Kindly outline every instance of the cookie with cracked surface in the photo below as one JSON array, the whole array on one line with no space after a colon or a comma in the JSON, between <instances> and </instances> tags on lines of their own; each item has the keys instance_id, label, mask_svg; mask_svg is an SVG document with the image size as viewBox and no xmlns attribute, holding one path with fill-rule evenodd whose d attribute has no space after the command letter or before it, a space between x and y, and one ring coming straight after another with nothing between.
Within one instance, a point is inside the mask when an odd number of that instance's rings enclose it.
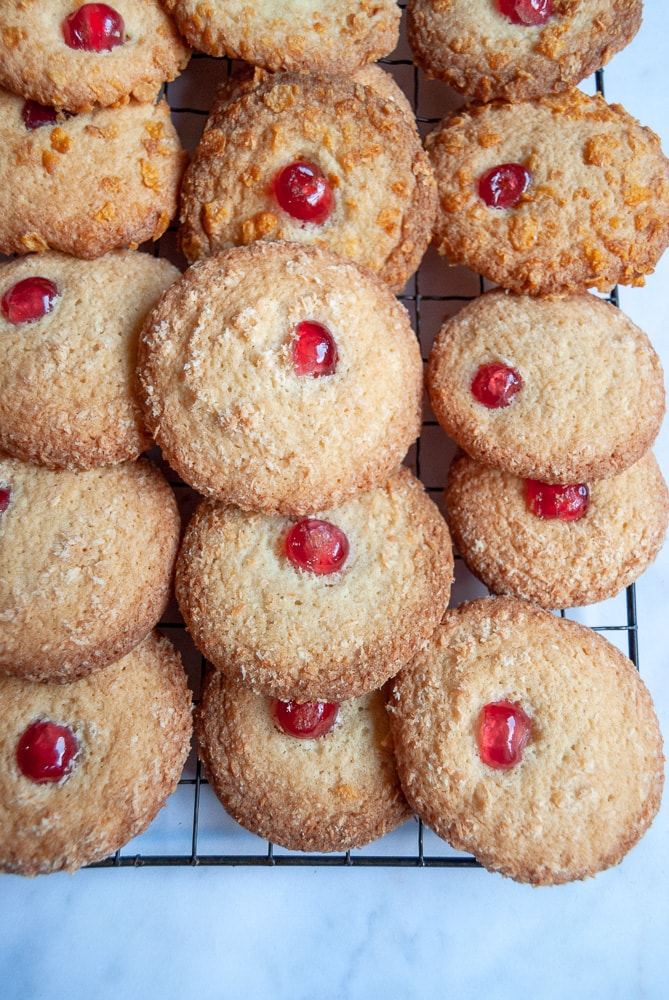
<instances>
[{"instance_id":1,"label":"cookie with cracked surface","mask_svg":"<svg viewBox=\"0 0 669 1000\"><path fill-rule=\"evenodd\" d=\"M651 697L632 662L599 633L513 597L481 598L448 612L427 650L414 658L394 679L388 704L399 775L409 803L428 826L458 849L473 853L485 867L521 882L544 886L588 878L619 862L646 832L660 806L664 778L662 738Z\"/></svg>"},{"instance_id":2,"label":"cookie with cracked surface","mask_svg":"<svg viewBox=\"0 0 669 1000\"><path fill-rule=\"evenodd\" d=\"M453 264L464 264L495 283L519 293L546 294L582 291L593 288L608 292L615 284L641 285L669 244L669 164L657 136L618 105L608 105L600 95L588 96L573 88L559 95L516 104L494 101L484 105L473 104L445 118L425 139L436 178L439 198L434 238L436 250Z\"/></svg>"},{"instance_id":3,"label":"cookie with cracked surface","mask_svg":"<svg viewBox=\"0 0 669 1000\"><path fill-rule=\"evenodd\" d=\"M0 86L27 99L73 112L91 111L94 106L117 106L131 99L153 103L164 81L174 80L189 62L190 52L171 19L156 0L112 0L112 5L82 3L71 0L52 0L47 4L34 0L5 0L0 11Z\"/></svg>"},{"instance_id":4,"label":"cookie with cracked surface","mask_svg":"<svg viewBox=\"0 0 669 1000\"><path fill-rule=\"evenodd\" d=\"M130 651L158 622L169 600L180 531L180 518L172 490L160 471L146 459L83 471L53 470L0 456L0 618L0 672L36 681L68 682L96 671Z\"/></svg>"},{"instance_id":5,"label":"cookie with cracked surface","mask_svg":"<svg viewBox=\"0 0 669 1000\"><path fill-rule=\"evenodd\" d=\"M549 298L512 295L497 288L472 301L440 328L431 350L426 379L432 408L443 429L472 457L519 476L549 483L579 483L613 476L633 464L649 449L658 434L665 410L665 395L661 363L648 337L622 311L588 293Z\"/></svg>"},{"instance_id":6,"label":"cookie with cracked surface","mask_svg":"<svg viewBox=\"0 0 669 1000\"><path fill-rule=\"evenodd\" d=\"M372 75L372 87L344 77L284 73L275 75L261 74L235 91L226 88L212 108L200 142L184 177L180 202L180 245L189 262L216 251L258 240L284 240L325 247L372 269L398 293L417 269L429 243L436 210L436 185L415 124L397 99L381 93L382 83Z\"/></svg>"},{"instance_id":7,"label":"cookie with cracked surface","mask_svg":"<svg viewBox=\"0 0 669 1000\"><path fill-rule=\"evenodd\" d=\"M531 100L544 94L559 92L577 84L605 64L632 40L641 25L642 0L476 0L412 0L407 6L407 37L416 62L430 78L443 80L460 93L482 102L494 99L513 101Z\"/></svg>"},{"instance_id":8,"label":"cookie with cracked surface","mask_svg":"<svg viewBox=\"0 0 669 1000\"><path fill-rule=\"evenodd\" d=\"M657 557L665 538L669 513L669 495L662 473L651 451L619 475L589 484L580 484L576 504L571 499L568 488L557 487L565 502L535 502L524 479L490 467L461 453L451 464L444 496L448 520L457 550L471 571L493 592L524 598L548 609L576 607L606 600L634 582ZM562 516L555 516L561 506ZM535 510L547 511L543 516Z\"/></svg>"},{"instance_id":9,"label":"cookie with cracked surface","mask_svg":"<svg viewBox=\"0 0 669 1000\"><path fill-rule=\"evenodd\" d=\"M382 685L427 641L448 605L453 574L452 543L442 514L409 470L402 467L382 485L359 494L338 506L302 520L254 513L204 500L187 527L177 563L175 590L181 611L197 646L215 667L261 692L288 700L339 700L359 696Z\"/></svg>"},{"instance_id":10,"label":"cookie with cracked surface","mask_svg":"<svg viewBox=\"0 0 669 1000\"><path fill-rule=\"evenodd\" d=\"M217 57L228 56L268 70L319 71L347 74L390 53L397 46L401 12L395 0L340 0L335 4L324 4L318 0L285 0L279 5L269 0L257 0L252 4L239 0L210 0L205 5L199 0L161 0L164 8L173 16L180 31L192 47Z\"/></svg>"},{"instance_id":11,"label":"cookie with cracked surface","mask_svg":"<svg viewBox=\"0 0 669 1000\"><path fill-rule=\"evenodd\" d=\"M180 657L166 638L153 633L127 655L101 671L67 685L36 683L13 677L0 677L0 699L3 709L0 725L0 871L29 876L73 870L107 858L148 827L176 787L189 750L192 731L191 699Z\"/></svg>"},{"instance_id":12,"label":"cookie with cracked surface","mask_svg":"<svg viewBox=\"0 0 669 1000\"><path fill-rule=\"evenodd\" d=\"M379 690L340 704L333 727L325 734L309 738L284 731L277 720L273 698L255 693L244 684L212 670L206 677L195 723L198 749L206 774L224 808L238 823L257 835L291 850L325 853L359 848L396 828L411 815L397 778L391 735L383 695Z\"/></svg>"},{"instance_id":13,"label":"cookie with cracked surface","mask_svg":"<svg viewBox=\"0 0 669 1000\"><path fill-rule=\"evenodd\" d=\"M0 90L0 253L8 255L52 249L90 260L114 249L157 239L166 230L177 209L178 192L186 158L164 99L156 105L133 102L118 108L100 108L73 117L50 110L36 119L22 98Z\"/></svg>"},{"instance_id":14,"label":"cookie with cracked surface","mask_svg":"<svg viewBox=\"0 0 669 1000\"><path fill-rule=\"evenodd\" d=\"M137 458L152 443L144 425L135 385L136 350L141 325L164 291L180 272L168 262L137 251L118 250L88 262L55 252L24 256L0 265L0 450L15 457L54 468L88 468Z\"/></svg>"},{"instance_id":15,"label":"cookie with cracked surface","mask_svg":"<svg viewBox=\"0 0 669 1000\"><path fill-rule=\"evenodd\" d=\"M299 514L334 506L358 491L382 482L402 460L420 430L423 371L419 346L405 308L375 275L324 249L280 242L260 243L221 252L192 265L167 291L148 318L139 340L138 367L147 425L171 466L198 492L251 510Z\"/></svg>"}]
</instances>

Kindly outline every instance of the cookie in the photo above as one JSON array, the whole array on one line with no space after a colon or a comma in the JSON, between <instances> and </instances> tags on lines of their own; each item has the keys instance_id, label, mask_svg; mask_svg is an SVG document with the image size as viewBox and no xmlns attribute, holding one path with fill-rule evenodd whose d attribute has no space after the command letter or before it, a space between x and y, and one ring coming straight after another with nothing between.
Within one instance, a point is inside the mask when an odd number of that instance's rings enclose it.
<instances>
[{"instance_id":1,"label":"cookie","mask_svg":"<svg viewBox=\"0 0 669 1000\"><path fill-rule=\"evenodd\" d=\"M417 269L430 241L436 209L436 185L416 127L395 97L382 96L378 74L375 89L342 77L284 73L255 77L233 101L227 88L212 107L201 139L185 175L181 191L179 241L186 258L191 262L216 251L258 240L285 240L325 247L372 269L398 293Z\"/></svg>"},{"instance_id":2,"label":"cookie","mask_svg":"<svg viewBox=\"0 0 669 1000\"><path fill-rule=\"evenodd\" d=\"M175 79L188 63L190 52L170 18L157 0L113 0L113 5L83 4L74 0L52 0L48 3L6 1L0 11L0 85L25 98L74 112L90 111L94 106L111 106L125 103L131 98L144 102L154 102L163 83Z\"/></svg>"},{"instance_id":3,"label":"cookie","mask_svg":"<svg viewBox=\"0 0 669 1000\"><path fill-rule=\"evenodd\" d=\"M169 288L144 325L137 357L147 425L171 466L199 493L255 511L302 514L336 505L354 493L384 481L389 472L402 461L419 431L423 371L419 346L405 308L373 274L323 249L281 242L257 243L217 254L195 264Z\"/></svg>"},{"instance_id":4,"label":"cookie","mask_svg":"<svg viewBox=\"0 0 669 1000\"><path fill-rule=\"evenodd\" d=\"M426 138L426 146L436 175L439 199L434 239L435 248L453 264L463 264L493 282L516 292L535 294L563 293L594 288L607 292L616 284L641 285L669 244L669 161L663 154L658 137L618 105L608 105L600 95L588 96L573 88L556 97L544 97L533 102L473 104L445 118Z\"/></svg>"},{"instance_id":5,"label":"cookie","mask_svg":"<svg viewBox=\"0 0 669 1000\"><path fill-rule=\"evenodd\" d=\"M389 708L399 774L408 801L424 822L456 849L472 853L487 868L519 881L543 886L587 878L619 862L645 832L659 809L663 784L662 738L650 694L631 662L600 634L517 598L481 598L447 613L429 649L416 657L395 678Z\"/></svg>"},{"instance_id":6,"label":"cookie","mask_svg":"<svg viewBox=\"0 0 669 1000\"><path fill-rule=\"evenodd\" d=\"M146 459L86 471L54 471L0 455L0 672L38 681L69 682L101 668L130 651L158 623L170 596L173 568L179 540L180 520L173 492L161 472Z\"/></svg>"},{"instance_id":7,"label":"cookie","mask_svg":"<svg viewBox=\"0 0 669 1000\"><path fill-rule=\"evenodd\" d=\"M523 101L558 92L577 84L605 64L632 40L641 25L642 0L591 0L527 3L522 0L485 0L477 4L468 0L412 0L407 6L407 36L416 64L424 70L428 78L443 80L460 93L483 102L493 99Z\"/></svg>"},{"instance_id":8,"label":"cookie","mask_svg":"<svg viewBox=\"0 0 669 1000\"><path fill-rule=\"evenodd\" d=\"M407 468L401 468L382 485L359 494L336 507L303 520L254 513L204 500L187 528L177 563L176 594L182 613L195 642L210 662L228 675L244 681L259 691L285 699L334 700L356 697L383 684L430 637L448 604L453 573L452 547L446 524L439 510Z\"/></svg>"},{"instance_id":9,"label":"cookie","mask_svg":"<svg viewBox=\"0 0 669 1000\"><path fill-rule=\"evenodd\" d=\"M242 0L210 0L206 5L196 0L162 0L163 7L173 16L180 31L189 45L213 56L229 56L268 70L320 71L346 74L391 53L398 43L401 11L394 0L340 0L335 4L324 4L315 0L285 0L279 5L267 2L249 4Z\"/></svg>"},{"instance_id":10,"label":"cookie","mask_svg":"<svg viewBox=\"0 0 669 1000\"><path fill-rule=\"evenodd\" d=\"M298 737L284 731L278 723L272 698L254 693L247 686L213 671L206 678L195 722L199 753L206 775L223 807L237 822L255 834L291 850L315 852L344 851L364 845L396 828L411 815L398 782L383 694L377 691L339 705L333 728L326 734L312 738Z\"/></svg>"},{"instance_id":11,"label":"cookie","mask_svg":"<svg viewBox=\"0 0 669 1000\"><path fill-rule=\"evenodd\" d=\"M588 293L555 298L515 296L496 289L469 303L442 326L434 342L429 359L426 380L432 409L444 430L471 456L513 474L550 483L587 482L617 474L637 461L655 441L666 408L661 362L648 338L622 311Z\"/></svg>"},{"instance_id":12,"label":"cookie","mask_svg":"<svg viewBox=\"0 0 669 1000\"><path fill-rule=\"evenodd\" d=\"M90 260L113 249L158 239L177 211L178 190L186 159L164 99L156 105L132 102L121 108L100 109L70 117L52 111L39 115L40 125L22 98L0 90L0 253L7 255L52 249Z\"/></svg>"},{"instance_id":13,"label":"cookie","mask_svg":"<svg viewBox=\"0 0 669 1000\"><path fill-rule=\"evenodd\" d=\"M457 550L471 571L494 593L526 598L548 609L569 608L606 600L634 582L657 557L665 538L669 513L669 492L655 458L650 451L633 466L615 477L576 487L558 487L557 504L544 484L535 485L511 474L491 468L461 453L451 464L445 494L447 516Z\"/></svg>"},{"instance_id":14,"label":"cookie","mask_svg":"<svg viewBox=\"0 0 669 1000\"><path fill-rule=\"evenodd\" d=\"M14 677L0 677L0 698L3 708L0 724L0 871L31 876L65 870L72 872L84 865L102 861L148 827L176 786L189 751L192 728L191 699L180 657L165 638L153 633L122 659L95 674L66 685L38 684Z\"/></svg>"},{"instance_id":15,"label":"cookie","mask_svg":"<svg viewBox=\"0 0 669 1000\"><path fill-rule=\"evenodd\" d=\"M168 262L140 252L117 250L93 261L84 261L55 252L23 256L0 266L0 448L9 455L55 468L87 468L137 458L151 443L137 398L135 376L137 341L144 318L179 272Z\"/></svg>"}]
</instances>

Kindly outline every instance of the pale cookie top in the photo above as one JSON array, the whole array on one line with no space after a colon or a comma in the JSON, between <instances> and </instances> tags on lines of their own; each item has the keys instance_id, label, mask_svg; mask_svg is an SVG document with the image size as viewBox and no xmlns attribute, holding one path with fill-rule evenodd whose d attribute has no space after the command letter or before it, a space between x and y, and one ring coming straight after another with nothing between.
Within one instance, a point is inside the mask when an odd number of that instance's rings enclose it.
<instances>
[{"instance_id":1,"label":"pale cookie top","mask_svg":"<svg viewBox=\"0 0 669 1000\"><path fill-rule=\"evenodd\" d=\"M653 452L647 452L639 461L619 475L587 485L588 499L586 514L573 521L539 517L527 507L525 480L461 455L451 464L445 495L448 520L457 549L472 572L483 581L491 592L523 597L549 609L575 607L606 600L636 580L657 556L665 539L669 514L669 494Z\"/></svg>"},{"instance_id":2,"label":"pale cookie top","mask_svg":"<svg viewBox=\"0 0 669 1000\"><path fill-rule=\"evenodd\" d=\"M291 850L318 852L343 851L366 844L391 831L411 815L399 784L383 695L379 691L342 703L333 729L321 737L305 739L286 734L274 719L272 698L253 693L247 686L215 671L206 677L202 698L196 714L198 748L207 777L227 812L238 822L257 835Z\"/></svg>"},{"instance_id":3,"label":"pale cookie top","mask_svg":"<svg viewBox=\"0 0 669 1000\"><path fill-rule=\"evenodd\" d=\"M261 75L236 92L224 89L212 108L200 142L185 175L181 192L180 243L190 262L220 249L261 240L285 240L324 246L373 269L398 293L417 269L430 241L436 209L436 189L432 170L415 125L393 93L382 93L383 77L371 75L371 86L342 77L289 74ZM319 171L331 202L325 219L305 220L282 201L276 185L284 171L302 162Z\"/></svg>"},{"instance_id":4,"label":"pale cookie top","mask_svg":"<svg viewBox=\"0 0 669 1000\"><path fill-rule=\"evenodd\" d=\"M448 612L429 649L416 657L395 679L389 707L399 773L407 799L424 822L457 849L473 853L484 866L521 882L546 885L583 879L618 863L648 828L660 806L663 783L662 739L652 700L634 665L601 634L515 598L482 598ZM501 701L520 708L529 719L529 739L519 762L506 769L491 766L480 757L479 731L482 709Z\"/></svg>"},{"instance_id":5,"label":"pale cookie top","mask_svg":"<svg viewBox=\"0 0 669 1000\"><path fill-rule=\"evenodd\" d=\"M287 538L297 522L282 516L245 513L236 508L204 500L188 526L177 562L176 593L183 615L197 646L217 668L262 692L286 699L336 700L358 696L381 685L428 640L448 604L453 573L452 546L444 518L413 475L404 467L380 486L356 495L335 508L312 515L341 530L350 549L342 565L335 573L321 574L296 566L287 555Z\"/></svg>"},{"instance_id":6,"label":"pale cookie top","mask_svg":"<svg viewBox=\"0 0 669 1000\"><path fill-rule=\"evenodd\" d=\"M403 458L419 431L423 373L419 346L405 308L376 276L323 249L295 244L262 242L220 253L194 264L169 288L145 324L139 344L139 372L147 423L170 465L198 492L250 509L300 514L334 505L359 490L380 483ZM334 344L336 362L332 375L297 374L293 357L302 322L320 323Z\"/></svg>"},{"instance_id":7,"label":"pale cookie top","mask_svg":"<svg viewBox=\"0 0 669 1000\"><path fill-rule=\"evenodd\" d=\"M178 190L186 158L164 99L156 105L133 102L119 108L98 109L71 117L60 115L55 122L31 129L25 125L24 99L0 90L0 252L7 255L54 249L82 258L95 258L110 250L159 238L177 211Z\"/></svg>"},{"instance_id":8,"label":"pale cookie top","mask_svg":"<svg viewBox=\"0 0 669 1000\"><path fill-rule=\"evenodd\" d=\"M272 0L207 0L161 0L165 9L172 14L181 32L191 46L214 56L230 56L272 71L284 70L337 72L345 74L389 54L397 46L401 12L395 0L342 0L325 4L320 0L284 0L280 5Z\"/></svg>"},{"instance_id":9,"label":"pale cookie top","mask_svg":"<svg viewBox=\"0 0 669 1000\"><path fill-rule=\"evenodd\" d=\"M620 310L588 293L557 298L517 296L496 289L472 301L443 325L435 340L428 363L427 386L433 410L444 430L471 456L518 475L553 483L574 483L609 477L633 464L653 443L664 416L665 396L661 363L647 336ZM520 375L521 386L506 407L488 408L472 393L472 383L481 366L497 363Z\"/></svg>"},{"instance_id":10,"label":"pale cookie top","mask_svg":"<svg viewBox=\"0 0 669 1000\"><path fill-rule=\"evenodd\" d=\"M0 448L10 455L52 467L87 468L136 458L151 444L137 397L135 368L138 334L147 314L179 272L170 263L141 252L118 250L90 262L53 252L21 257L0 266L0 367ZM22 291L36 278L49 289L50 310L33 319L21 320Z\"/></svg>"},{"instance_id":11,"label":"pale cookie top","mask_svg":"<svg viewBox=\"0 0 669 1000\"><path fill-rule=\"evenodd\" d=\"M502 13L498 0L413 0L407 6L407 36L416 62L429 77L443 80L460 92L481 102L499 98L511 101L529 100L545 94L558 92L578 83L605 64L634 37L641 24L642 1L636 0L553 0L551 14L544 23L526 24ZM518 7L531 7L520 0Z\"/></svg>"},{"instance_id":12,"label":"pale cookie top","mask_svg":"<svg viewBox=\"0 0 669 1000\"><path fill-rule=\"evenodd\" d=\"M109 7L121 17L123 24L114 23L112 48L103 40L103 52L66 44L67 19L73 15L83 18L83 27L75 22L74 31L83 41L77 44L87 44L86 9L96 5L84 4L82 13L76 14L82 4L75 0L4 0L0 9L0 84L15 93L43 104L77 112L90 110L96 105L106 106L122 104L132 98L142 101L154 101L163 82L173 80L188 63L190 52L158 0L113 0ZM93 35L98 20L93 13Z\"/></svg>"},{"instance_id":13,"label":"pale cookie top","mask_svg":"<svg viewBox=\"0 0 669 1000\"><path fill-rule=\"evenodd\" d=\"M617 283L639 285L653 269L669 242L669 165L657 136L618 105L608 105L599 95L587 96L574 88L558 96L514 104L497 102L470 106L444 119L425 140L438 185L439 203L434 239L437 250L453 264L464 264L493 282L516 291L535 294L581 291L593 286L605 292ZM526 188L512 207L489 206L481 195L481 184L492 170L510 164L525 171Z\"/></svg>"},{"instance_id":14,"label":"pale cookie top","mask_svg":"<svg viewBox=\"0 0 669 1000\"><path fill-rule=\"evenodd\" d=\"M189 751L192 728L191 698L181 660L167 639L154 633L119 661L89 677L64 685L31 682L17 678L0 677L0 698L3 708L0 724L0 871L32 876L65 870L74 871L82 866L104 860L148 827L176 786ZM18 767L17 746L25 744L28 728L40 721L67 728L77 741L76 752L70 771L58 781L36 782Z\"/></svg>"},{"instance_id":15,"label":"pale cookie top","mask_svg":"<svg viewBox=\"0 0 669 1000\"><path fill-rule=\"evenodd\" d=\"M0 489L4 498L0 522L0 672L41 681L69 681L103 667L135 646L159 620L169 599L180 529L180 519L173 492L160 471L145 459L87 471L56 471L0 456Z\"/></svg>"}]
</instances>

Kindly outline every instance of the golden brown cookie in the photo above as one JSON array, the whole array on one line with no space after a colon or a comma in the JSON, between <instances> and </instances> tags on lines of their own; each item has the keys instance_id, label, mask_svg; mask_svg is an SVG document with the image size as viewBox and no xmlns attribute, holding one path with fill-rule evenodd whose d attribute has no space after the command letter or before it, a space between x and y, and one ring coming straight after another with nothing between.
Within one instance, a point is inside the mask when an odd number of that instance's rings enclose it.
<instances>
[{"instance_id":1,"label":"golden brown cookie","mask_svg":"<svg viewBox=\"0 0 669 1000\"><path fill-rule=\"evenodd\" d=\"M347 74L388 54L397 46L401 12L395 0L339 0L335 3L324 4L318 0L285 0L279 5L268 0L257 0L252 4L239 0L210 0L205 5L198 0L161 0L164 7L174 18L181 32L191 46L214 56L229 56L269 70L323 71Z\"/></svg>"},{"instance_id":2,"label":"golden brown cookie","mask_svg":"<svg viewBox=\"0 0 669 1000\"><path fill-rule=\"evenodd\" d=\"M499 98L511 101L529 100L548 93L556 93L578 83L605 64L634 37L641 24L642 0L498 0L412 0L407 6L407 36L416 64L422 67L428 77L443 80L459 92L480 101Z\"/></svg>"},{"instance_id":3,"label":"golden brown cookie","mask_svg":"<svg viewBox=\"0 0 669 1000\"><path fill-rule=\"evenodd\" d=\"M112 0L111 4L83 3L78 0L4 0L0 9L0 85L25 98L74 112L89 111L95 106L119 105L131 98L147 102L155 100L162 84L175 78L188 63L190 52L158 0Z\"/></svg>"},{"instance_id":4,"label":"golden brown cookie","mask_svg":"<svg viewBox=\"0 0 669 1000\"><path fill-rule=\"evenodd\" d=\"M333 506L358 491L380 483L401 462L419 430L423 372L420 351L405 308L376 276L324 249L280 242L258 243L217 254L193 265L168 290L143 327L138 356L147 424L170 464L198 492L248 509L298 514Z\"/></svg>"},{"instance_id":5,"label":"golden brown cookie","mask_svg":"<svg viewBox=\"0 0 669 1000\"><path fill-rule=\"evenodd\" d=\"M340 704L332 730L315 738L296 737L284 731L276 720L272 698L254 693L245 685L214 671L206 677L201 701L195 714L199 753L207 776L224 808L236 821L254 833L291 850L315 852L345 851L365 845L395 828L411 815L398 782L384 698L379 690Z\"/></svg>"},{"instance_id":6,"label":"golden brown cookie","mask_svg":"<svg viewBox=\"0 0 669 1000\"><path fill-rule=\"evenodd\" d=\"M156 105L132 102L120 108L98 109L77 116L40 116L41 125L34 127L35 117L25 111L26 101L6 91L0 91L0 252L7 255L54 249L82 258L93 258L113 249L159 238L177 211L177 196L186 156L170 118L170 110L164 99Z\"/></svg>"},{"instance_id":7,"label":"golden brown cookie","mask_svg":"<svg viewBox=\"0 0 669 1000\"><path fill-rule=\"evenodd\" d=\"M129 652L158 623L169 598L181 524L173 492L161 472L146 459L86 471L56 471L0 456L0 652L0 672L33 680L66 682L87 675Z\"/></svg>"},{"instance_id":8,"label":"golden brown cookie","mask_svg":"<svg viewBox=\"0 0 669 1000\"><path fill-rule=\"evenodd\" d=\"M180 658L166 638L152 634L126 656L101 671L67 685L40 684L13 677L0 677L0 700L3 709L0 724L0 870L29 876L79 868L106 858L148 827L177 785L189 749L192 729L191 698Z\"/></svg>"},{"instance_id":9,"label":"golden brown cookie","mask_svg":"<svg viewBox=\"0 0 669 1000\"><path fill-rule=\"evenodd\" d=\"M599 633L518 599L500 597L479 599L447 613L428 650L415 657L395 678L389 708L399 774L407 799L424 822L457 849L473 853L485 867L522 882L546 886L584 879L618 863L646 831L659 808L663 785L662 737L650 695L631 661Z\"/></svg>"},{"instance_id":10,"label":"golden brown cookie","mask_svg":"<svg viewBox=\"0 0 669 1000\"><path fill-rule=\"evenodd\" d=\"M658 434L666 406L661 362L647 336L622 311L588 293L552 298L517 296L496 289L470 302L441 328L433 344L427 370L427 387L432 407L442 428L472 457L514 474L551 483L587 482L617 474L637 461L650 447Z\"/></svg>"},{"instance_id":11,"label":"golden brown cookie","mask_svg":"<svg viewBox=\"0 0 669 1000\"><path fill-rule=\"evenodd\" d=\"M179 272L168 262L140 252L118 250L92 261L84 261L55 252L20 257L0 266L0 448L8 454L54 468L87 468L137 458L151 443L137 398L135 379L137 341L144 318Z\"/></svg>"},{"instance_id":12,"label":"golden brown cookie","mask_svg":"<svg viewBox=\"0 0 669 1000\"><path fill-rule=\"evenodd\" d=\"M611 478L587 484L556 486L557 498L550 488L489 467L461 453L451 464L445 494L447 516L457 550L471 571L494 593L522 597L549 609L576 607L608 599L636 580L657 557L665 538L669 513L669 493L656 459L650 451L630 468Z\"/></svg>"},{"instance_id":13,"label":"golden brown cookie","mask_svg":"<svg viewBox=\"0 0 669 1000\"><path fill-rule=\"evenodd\" d=\"M407 468L401 468L382 485L359 494L339 506L298 521L283 516L243 513L240 509L204 500L188 526L177 562L176 593L185 620L197 646L217 668L262 692L286 699L338 700L355 697L380 686L430 637L448 604L453 573L452 545L442 514Z\"/></svg>"},{"instance_id":14,"label":"golden brown cookie","mask_svg":"<svg viewBox=\"0 0 669 1000\"><path fill-rule=\"evenodd\" d=\"M378 75L372 77L372 87L341 77L287 73L257 75L237 91L225 89L211 110L202 138L184 177L181 193L180 244L189 262L222 249L261 240L284 240L323 246L370 268L399 292L418 267L429 243L436 209L436 186L415 125L396 98L382 94Z\"/></svg>"},{"instance_id":15,"label":"golden brown cookie","mask_svg":"<svg viewBox=\"0 0 669 1000\"><path fill-rule=\"evenodd\" d=\"M592 286L607 292L617 283L641 285L669 244L669 162L662 151L658 137L618 105L608 105L600 95L588 96L573 88L556 97L544 97L533 102L473 104L447 117L427 136L426 143L437 181L439 200L434 240L437 250L453 264L464 264L497 284L517 292L541 294L583 291Z\"/></svg>"}]
</instances>

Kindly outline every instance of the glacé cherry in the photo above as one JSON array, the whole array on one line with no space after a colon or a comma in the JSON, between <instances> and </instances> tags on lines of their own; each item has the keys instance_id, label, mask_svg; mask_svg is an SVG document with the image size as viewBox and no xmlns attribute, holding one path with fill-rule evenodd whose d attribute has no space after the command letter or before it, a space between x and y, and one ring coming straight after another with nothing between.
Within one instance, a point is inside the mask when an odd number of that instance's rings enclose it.
<instances>
[{"instance_id":1,"label":"glac\u00e9 cherry","mask_svg":"<svg viewBox=\"0 0 669 1000\"><path fill-rule=\"evenodd\" d=\"M292 344L293 365L295 373L299 376L307 376L320 377L334 374L338 358L336 345L333 337L326 327L316 321L304 320L297 324Z\"/></svg>"},{"instance_id":2,"label":"glac\u00e9 cherry","mask_svg":"<svg viewBox=\"0 0 669 1000\"><path fill-rule=\"evenodd\" d=\"M65 43L69 48L94 52L109 51L115 47L123 44L125 40L125 25L122 16L112 7L103 3L85 3L67 16L62 23L62 32Z\"/></svg>"},{"instance_id":3,"label":"glac\u00e9 cherry","mask_svg":"<svg viewBox=\"0 0 669 1000\"><path fill-rule=\"evenodd\" d=\"M553 0L497 0L499 11L514 23L530 26L545 24L553 14Z\"/></svg>"},{"instance_id":4,"label":"glac\u00e9 cherry","mask_svg":"<svg viewBox=\"0 0 669 1000\"><path fill-rule=\"evenodd\" d=\"M280 207L295 219L306 223L323 224L331 214L334 204L333 192L326 178L318 166L306 161L296 161L281 169L275 177L273 188L275 197Z\"/></svg>"},{"instance_id":5,"label":"glac\u00e9 cherry","mask_svg":"<svg viewBox=\"0 0 669 1000\"><path fill-rule=\"evenodd\" d=\"M520 163L505 163L493 167L480 177L478 188L480 196L488 207L503 209L515 207L531 182L531 177L529 173Z\"/></svg>"},{"instance_id":6,"label":"glac\u00e9 cherry","mask_svg":"<svg viewBox=\"0 0 669 1000\"><path fill-rule=\"evenodd\" d=\"M296 568L312 572L318 575L327 575L339 571L345 563L349 550L349 542L344 532L338 527L324 520L313 518L309 518L296 523L290 528L285 541L285 549L287 557Z\"/></svg>"},{"instance_id":7,"label":"glac\u00e9 cherry","mask_svg":"<svg viewBox=\"0 0 669 1000\"><path fill-rule=\"evenodd\" d=\"M520 762L531 733L531 720L520 705L505 701L487 703L481 711L479 718L478 733L479 755L484 764L496 769L509 769Z\"/></svg>"},{"instance_id":8,"label":"glac\u00e9 cherry","mask_svg":"<svg viewBox=\"0 0 669 1000\"><path fill-rule=\"evenodd\" d=\"M10 323L14 324L34 322L52 311L58 294L58 287L54 282L47 278L40 276L31 276L16 283L7 290L0 301L0 308L3 314Z\"/></svg>"},{"instance_id":9,"label":"glac\u00e9 cherry","mask_svg":"<svg viewBox=\"0 0 669 1000\"><path fill-rule=\"evenodd\" d=\"M23 121L27 130L33 130L48 125L54 124L57 120L57 113L54 107L47 105L43 105L36 101L32 100L26 100L23 105L22 114Z\"/></svg>"},{"instance_id":10,"label":"glac\u00e9 cherry","mask_svg":"<svg viewBox=\"0 0 669 1000\"><path fill-rule=\"evenodd\" d=\"M572 521L577 520L586 514L589 506L589 487L585 484L546 484L537 480L527 479L525 483L525 498L527 507L530 512L543 519L557 519L565 521Z\"/></svg>"},{"instance_id":11,"label":"glac\u00e9 cherry","mask_svg":"<svg viewBox=\"0 0 669 1000\"><path fill-rule=\"evenodd\" d=\"M0 486L0 516L8 509L11 497L11 489L7 487Z\"/></svg>"},{"instance_id":12,"label":"glac\u00e9 cherry","mask_svg":"<svg viewBox=\"0 0 669 1000\"><path fill-rule=\"evenodd\" d=\"M70 774L74 766L79 750L79 743L76 736L69 727L46 719L39 719L31 723L19 738L16 749L16 758L18 766L24 776L37 783L59 782Z\"/></svg>"},{"instance_id":13,"label":"glac\u00e9 cherry","mask_svg":"<svg viewBox=\"0 0 669 1000\"><path fill-rule=\"evenodd\" d=\"M522 377L515 369L501 362L492 362L479 367L471 383L471 391L477 401L488 408L493 409L507 407L513 398L523 387Z\"/></svg>"},{"instance_id":14,"label":"glac\u00e9 cherry","mask_svg":"<svg viewBox=\"0 0 669 1000\"><path fill-rule=\"evenodd\" d=\"M299 739L311 739L320 737L330 732L336 721L340 707L337 703L313 702L283 701L276 699L273 708L275 719L286 734Z\"/></svg>"}]
</instances>

